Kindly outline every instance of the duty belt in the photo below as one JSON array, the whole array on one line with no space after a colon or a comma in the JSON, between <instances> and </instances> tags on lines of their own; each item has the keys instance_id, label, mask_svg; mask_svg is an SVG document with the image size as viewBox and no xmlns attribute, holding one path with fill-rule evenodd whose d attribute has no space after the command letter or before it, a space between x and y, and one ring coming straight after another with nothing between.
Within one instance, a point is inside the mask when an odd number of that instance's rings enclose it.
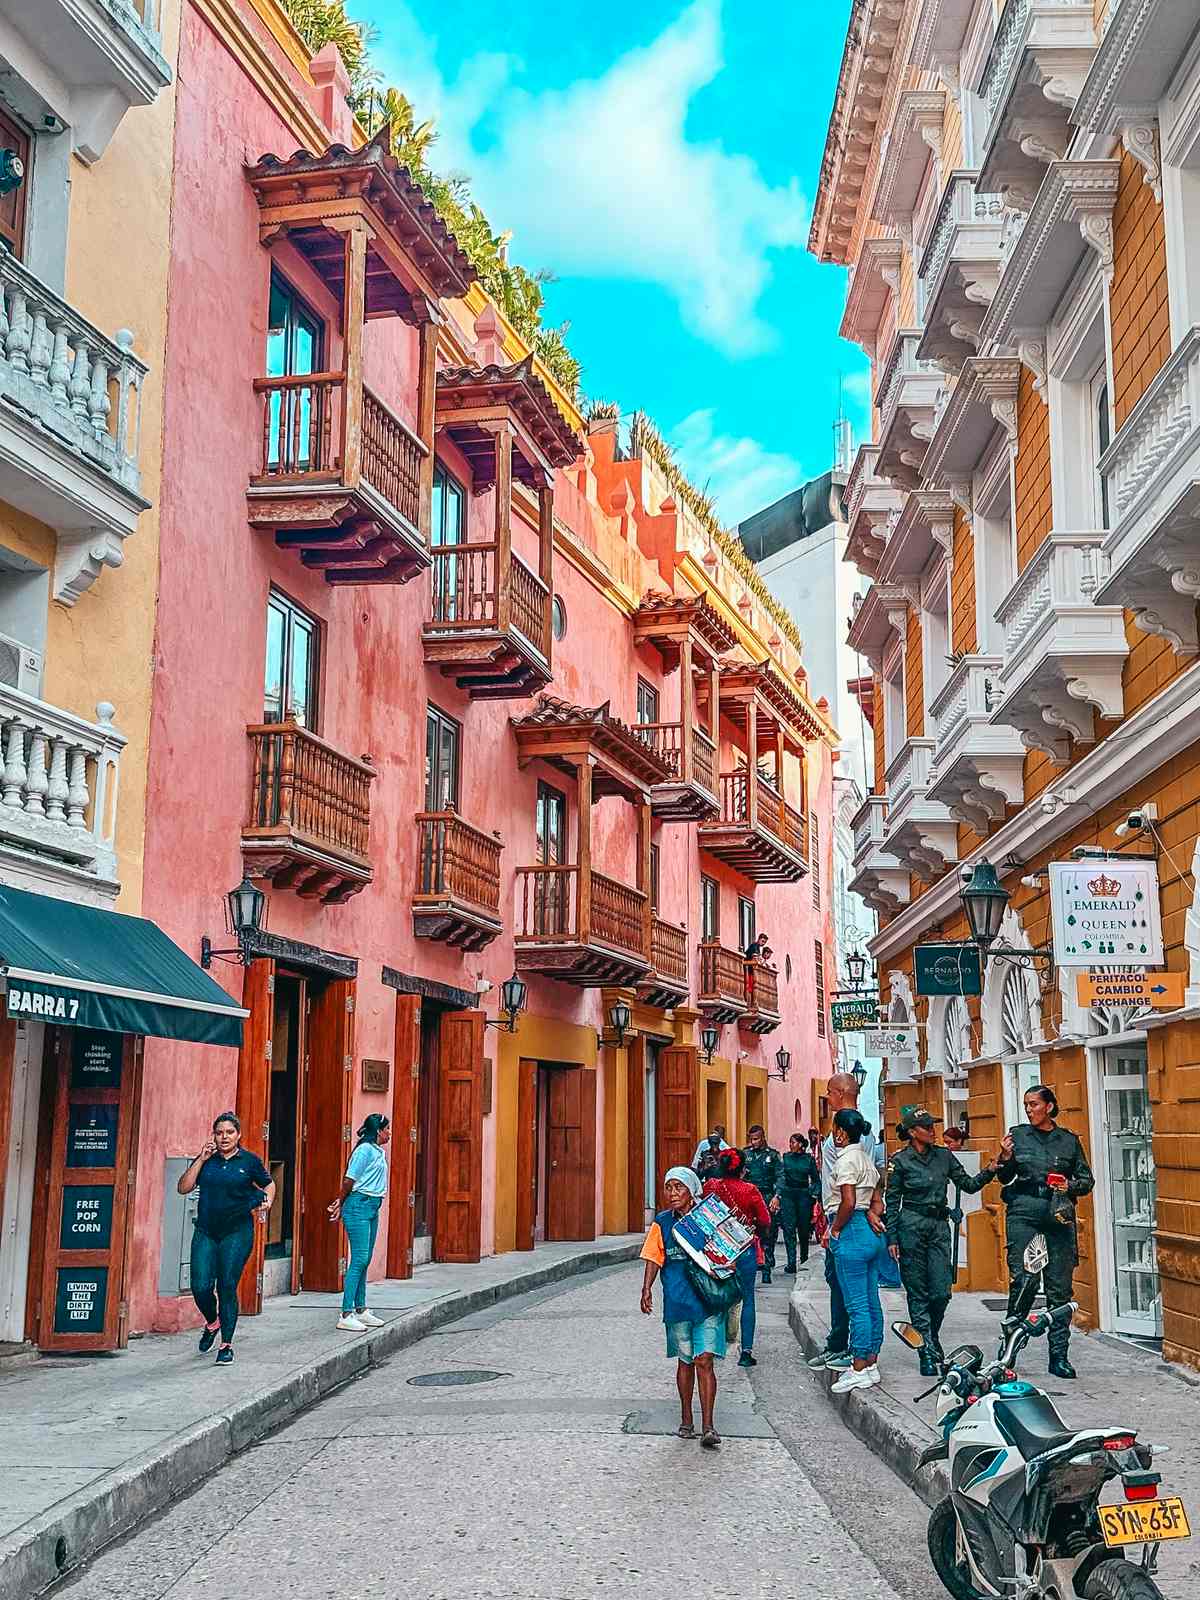
<instances>
[{"instance_id":1,"label":"duty belt","mask_svg":"<svg viewBox=\"0 0 1200 1600\"><path fill-rule=\"evenodd\" d=\"M924 1204L905 1200L902 1207L902 1212L912 1212L918 1215L937 1220L949 1220L949 1207L945 1204Z\"/></svg>"}]
</instances>

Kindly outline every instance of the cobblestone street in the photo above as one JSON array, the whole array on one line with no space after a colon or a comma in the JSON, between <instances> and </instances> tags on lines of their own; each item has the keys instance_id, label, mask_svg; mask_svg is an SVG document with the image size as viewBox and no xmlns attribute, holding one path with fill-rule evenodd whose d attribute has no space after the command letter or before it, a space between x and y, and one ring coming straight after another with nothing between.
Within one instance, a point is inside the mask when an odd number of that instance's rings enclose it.
<instances>
[{"instance_id":1,"label":"cobblestone street","mask_svg":"<svg viewBox=\"0 0 1200 1600\"><path fill-rule=\"evenodd\" d=\"M912 1600L928 1590L923 1507L842 1425L806 1372L785 1319L789 1278L779 1278L760 1298L759 1366L750 1376L729 1357L721 1369L717 1420L725 1442L713 1456L677 1438L673 1367L662 1355L662 1325L636 1311L640 1267L625 1264L466 1318L396 1355L224 1469L55 1591L66 1600L185 1600L236 1592L270 1572L272 1591L299 1600L349 1594L524 1597L698 1593L716 1584L746 1596L813 1593L829 1600ZM414 1377L499 1372L491 1381L445 1387L412 1384Z\"/></svg>"}]
</instances>

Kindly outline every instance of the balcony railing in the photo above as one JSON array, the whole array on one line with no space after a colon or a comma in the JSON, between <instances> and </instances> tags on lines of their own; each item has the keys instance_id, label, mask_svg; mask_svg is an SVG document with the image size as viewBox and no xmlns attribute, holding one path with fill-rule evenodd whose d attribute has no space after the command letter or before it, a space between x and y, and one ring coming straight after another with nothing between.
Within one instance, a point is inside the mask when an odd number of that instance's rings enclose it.
<instances>
[{"instance_id":1,"label":"balcony railing","mask_svg":"<svg viewBox=\"0 0 1200 1600\"><path fill-rule=\"evenodd\" d=\"M651 963L654 974L681 986L686 993L689 983L687 929L668 923L655 915L652 922L651 943Z\"/></svg>"},{"instance_id":2,"label":"balcony railing","mask_svg":"<svg viewBox=\"0 0 1200 1600\"><path fill-rule=\"evenodd\" d=\"M593 870L582 873L577 865L541 865L517 869L516 894L518 966L584 985L616 981L637 981L644 977L650 966L650 924L646 894Z\"/></svg>"},{"instance_id":3,"label":"balcony railing","mask_svg":"<svg viewBox=\"0 0 1200 1600\"><path fill-rule=\"evenodd\" d=\"M752 1032L763 1034L770 1032L779 1026L780 1018L777 970L760 959L753 959L745 961L748 1005L748 1010L741 1019L742 1025Z\"/></svg>"},{"instance_id":4,"label":"balcony railing","mask_svg":"<svg viewBox=\"0 0 1200 1600\"><path fill-rule=\"evenodd\" d=\"M452 810L420 813L416 816L419 838L419 893L423 896L447 897L498 916L500 908L500 861L502 845L498 837L474 827Z\"/></svg>"},{"instance_id":5,"label":"balcony railing","mask_svg":"<svg viewBox=\"0 0 1200 1600\"><path fill-rule=\"evenodd\" d=\"M886 769L887 823L883 850L928 882L936 881L957 859L957 824L944 804L930 800L927 793L931 779L934 741L931 737L916 736L905 739Z\"/></svg>"},{"instance_id":6,"label":"balcony railing","mask_svg":"<svg viewBox=\"0 0 1200 1600\"><path fill-rule=\"evenodd\" d=\"M718 1021L733 1021L747 1010L750 1003L746 961L740 952L724 947L717 939L703 940L699 946L700 966L700 983L697 1001L701 1009Z\"/></svg>"},{"instance_id":7,"label":"balcony railing","mask_svg":"<svg viewBox=\"0 0 1200 1600\"><path fill-rule=\"evenodd\" d=\"M372 875L369 851L370 785L376 774L371 764L345 755L313 733L291 722L255 725L246 729L254 751L249 820L243 831L243 854L255 862L257 871L283 886L294 886L302 896L339 902L366 885Z\"/></svg>"},{"instance_id":8,"label":"balcony railing","mask_svg":"<svg viewBox=\"0 0 1200 1600\"><path fill-rule=\"evenodd\" d=\"M499 627L499 597L496 579L497 542L442 545L432 550L433 566L432 625L439 631L471 632ZM549 613L549 596L545 584L515 555L510 557L511 622L537 650L545 652Z\"/></svg>"},{"instance_id":9,"label":"balcony railing","mask_svg":"<svg viewBox=\"0 0 1200 1600\"><path fill-rule=\"evenodd\" d=\"M948 679L929 707L934 739L934 758L927 789L930 799L944 802L955 819L986 835L993 822L1005 820L1007 804L1020 804L1023 796L1023 771L1026 752L1016 729L991 722L1002 659L993 656L967 655L956 664Z\"/></svg>"},{"instance_id":10,"label":"balcony railing","mask_svg":"<svg viewBox=\"0 0 1200 1600\"><path fill-rule=\"evenodd\" d=\"M355 488L360 474L346 472L346 378L342 372L321 373L256 380L255 390L264 396L260 483L342 483ZM360 478L390 505L414 531L420 528L420 470L426 447L382 401L364 386L362 391L361 454Z\"/></svg>"},{"instance_id":11,"label":"balcony railing","mask_svg":"<svg viewBox=\"0 0 1200 1600\"><path fill-rule=\"evenodd\" d=\"M101 701L95 724L11 687L0 687L0 839L43 861L49 858L115 881L116 861L114 842L119 761L126 739L113 725L113 705Z\"/></svg>"}]
</instances>

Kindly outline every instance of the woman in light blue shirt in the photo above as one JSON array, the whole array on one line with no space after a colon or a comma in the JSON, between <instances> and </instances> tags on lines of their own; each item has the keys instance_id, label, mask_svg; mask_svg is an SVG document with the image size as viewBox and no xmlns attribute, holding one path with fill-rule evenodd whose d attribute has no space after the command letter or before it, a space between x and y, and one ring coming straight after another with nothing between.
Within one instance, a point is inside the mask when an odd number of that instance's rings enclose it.
<instances>
[{"instance_id":1,"label":"woman in light blue shirt","mask_svg":"<svg viewBox=\"0 0 1200 1600\"><path fill-rule=\"evenodd\" d=\"M341 1219L349 1244L349 1263L344 1279L341 1315L336 1325L339 1330L358 1332L383 1325L383 1320L369 1311L366 1305L367 1276L377 1237L380 1206L388 1186L388 1167L384 1150L390 1139L389 1119L375 1112L367 1117L357 1133L357 1143L349 1160L340 1195L327 1207L331 1220Z\"/></svg>"}]
</instances>

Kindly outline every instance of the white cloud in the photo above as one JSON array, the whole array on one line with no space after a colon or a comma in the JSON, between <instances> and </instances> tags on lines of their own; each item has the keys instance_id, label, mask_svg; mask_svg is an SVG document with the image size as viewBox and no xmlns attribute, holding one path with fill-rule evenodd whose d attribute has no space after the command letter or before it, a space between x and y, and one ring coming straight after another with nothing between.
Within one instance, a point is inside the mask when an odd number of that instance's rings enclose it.
<instances>
[{"instance_id":1,"label":"white cloud","mask_svg":"<svg viewBox=\"0 0 1200 1600\"><path fill-rule=\"evenodd\" d=\"M715 432L714 409L699 409L686 416L670 435L684 469L700 487L712 496L723 524L730 528L801 485L805 476L799 463L787 455L770 452L754 439Z\"/></svg>"},{"instance_id":2,"label":"white cloud","mask_svg":"<svg viewBox=\"0 0 1200 1600\"><path fill-rule=\"evenodd\" d=\"M674 297L685 325L727 355L746 356L769 346L772 333L756 311L770 276L772 252L806 245L807 208L796 183L773 188L747 156L731 153L717 140L693 142L685 129L693 98L723 70L721 0L693 0L651 44L628 51L596 78L579 80L564 89L530 91L520 84L521 63L495 53L469 58L451 82L438 73L435 62L436 42L422 36L406 6L389 6L381 20L380 55L390 78L409 94L421 116L435 115L441 137L436 156L444 167L468 171L473 190L495 224L515 231L517 257L565 274L609 277L657 284Z\"/></svg>"}]
</instances>

